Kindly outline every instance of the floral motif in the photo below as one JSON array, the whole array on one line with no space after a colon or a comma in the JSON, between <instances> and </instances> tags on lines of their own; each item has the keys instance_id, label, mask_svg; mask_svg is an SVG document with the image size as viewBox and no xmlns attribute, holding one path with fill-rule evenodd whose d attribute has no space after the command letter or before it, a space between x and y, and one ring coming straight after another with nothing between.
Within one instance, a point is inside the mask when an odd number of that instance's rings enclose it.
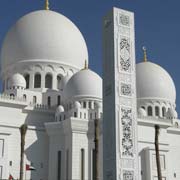
<instances>
[{"instance_id":1,"label":"floral motif","mask_svg":"<svg viewBox=\"0 0 180 180\"><path fill-rule=\"evenodd\" d=\"M129 16L128 16L121 14L120 17L120 24L125 26L129 26L130 24L129 20Z\"/></svg>"},{"instance_id":2,"label":"floral motif","mask_svg":"<svg viewBox=\"0 0 180 180\"><path fill-rule=\"evenodd\" d=\"M129 84L121 83L121 94L127 96L131 96L131 85Z\"/></svg>"},{"instance_id":3,"label":"floral motif","mask_svg":"<svg viewBox=\"0 0 180 180\"><path fill-rule=\"evenodd\" d=\"M122 114L121 119L123 135L122 142L122 155L124 156L128 156L133 157L133 148L132 131L133 131L132 128L132 110L130 109L125 108L121 108L121 112Z\"/></svg>"},{"instance_id":4,"label":"floral motif","mask_svg":"<svg viewBox=\"0 0 180 180\"><path fill-rule=\"evenodd\" d=\"M133 180L134 178L134 172L133 171L129 171L125 170L124 172L123 170L123 180Z\"/></svg>"}]
</instances>

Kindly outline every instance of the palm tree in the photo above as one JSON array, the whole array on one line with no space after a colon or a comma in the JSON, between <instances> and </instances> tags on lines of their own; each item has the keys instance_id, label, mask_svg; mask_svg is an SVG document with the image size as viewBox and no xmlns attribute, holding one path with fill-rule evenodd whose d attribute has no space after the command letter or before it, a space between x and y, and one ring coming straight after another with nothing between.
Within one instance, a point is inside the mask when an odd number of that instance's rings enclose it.
<instances>
[{"instance_id":1,"label":"palm tree","mask_svg":"<svg viewBox=\"0 0 180 180\"><path fill-rule=\"evenodd\" d=\"M160 161L159 146L159 132L160 128L159 125L155 125L155 145L156 159L157 168L158 180L162 180L162 176L161 167Z\"/></svg>"},{"instance_id":2,"label":"palm tree","mask_svg":"<svg viewBox=\"0 0 180 180\"><path fill-rule=\"evenodd\" d=\"M20 127L21 141L21 146L20 161L20 180L23 180L24 168L24 151L25 141L25 137L27 130L27 126L28 125L24 124Z\"/></svg>"}]
</instances>

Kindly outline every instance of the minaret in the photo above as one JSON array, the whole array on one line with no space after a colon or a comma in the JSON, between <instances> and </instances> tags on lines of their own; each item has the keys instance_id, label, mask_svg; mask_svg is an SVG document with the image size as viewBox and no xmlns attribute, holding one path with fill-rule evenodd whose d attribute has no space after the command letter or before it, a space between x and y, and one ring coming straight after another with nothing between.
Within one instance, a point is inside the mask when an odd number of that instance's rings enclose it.
<instances>
[{"instance_id":1,"label":"minaret","mask_svg":"<svg viewBox=\"0 0 180 180\"><path fill-rule=\"evenodd\" d=\"M104 18L103 35L103 180L139 180L138 175L138 161L137 138L136 94L136 83L135 60L135 39L134 18L134 14L131 12L116 8L115 8Z\"/></svg>"}]
</instances>

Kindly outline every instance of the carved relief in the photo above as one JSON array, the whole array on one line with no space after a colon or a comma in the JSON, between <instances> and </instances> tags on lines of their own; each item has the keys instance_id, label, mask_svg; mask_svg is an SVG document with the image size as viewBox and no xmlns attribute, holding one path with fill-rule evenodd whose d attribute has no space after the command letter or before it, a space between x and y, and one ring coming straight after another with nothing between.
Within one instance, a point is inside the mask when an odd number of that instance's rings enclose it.
<instances>
[{"instance_id":1,"label":"carved relief","mask_svg":"<svg viewBox=\"0 0 180 180\"><path fill-rule=\"evenodd\" d=\"M130 21L129 16L123 15L125 14L120 14L119 17L119 21L121 25L128 26L130 25Z\"/></svg>"},{"instance_id":2,"label":"carved relief","mask_svg":"<svg viewBox=\"0 0 180 180\"><path fill-rule=\"evenodd\" d=\"M121 120L123 136L122 139L122 155L125 156L129 157L133 157L133 140L132 133L133 135L132 131L133 133L132 124L132 109L128 108L121 108Z\"/></svg>"},{"instance_id":3,"label":"carved relief","mask_svg":"<svg viewBox=\"0 0 180 180\"><path fill-rule=\"evenodd\" d=\"M131 171L124 170L123 173L123 180L134 180L134 173L135 172Z\"/></svg>"},{"instance_id":4,"label":"carved relief","mask_svg":"<svg viewBox=\"0 0 180 180\"><path fill-rule=\"evenodd\" d=\"M131 84L129 84L121 83L121 95L130 96L131 96L132 93L131 88Z\"/></svg>"},{"instance_id":5,"label":"carved relief","mask_svg":"<svg viewBox=\"0 0 180 180\"><path fill-rule=\"evenodd\" d=\"M131 67L130 60L130 43L128 38L124 37L122 37L120 43L120 64L121 68L119 68L123 71L130 72L130 65Z\"/></svg>"}]
</instances>

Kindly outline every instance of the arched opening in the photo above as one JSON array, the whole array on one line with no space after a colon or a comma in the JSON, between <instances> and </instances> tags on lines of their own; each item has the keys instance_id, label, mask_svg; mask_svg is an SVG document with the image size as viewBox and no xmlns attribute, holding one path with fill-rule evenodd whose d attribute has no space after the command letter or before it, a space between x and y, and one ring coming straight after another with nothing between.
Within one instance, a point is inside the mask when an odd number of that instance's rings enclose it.
<instances>
[{"instance_id":1,"label":"arched opening","mask_svg":"<svg viewBox=\"0 0 180 180\"><path fill-rule=\"evenodd\" d=\"M164 107L162 107L162 116L165 117L166 113L166 108Z\"/></svg>"},{"instance_id":2,"label":"arched opening","mask_svg":"<svg viewBox=\"0 0 180 180\"><path fill-rule=\"evenodd\" d=\"M40 88L41 86L41 76L38 72L36 75L35 73L34 82L34 88Z\"/></svg>"},{"instance_id":3,"label":"arched opening","mask_svg":"<svg viewBox=\"0 0 180 180\"><path fill-rule=\"evenodd\" d=\"M155 116L159 116L159 107L157 105L155 108Z\"/></svg>"},{"instance_id":4,"label":"arched opening","mask_svg":"<svg viewBox=\"0 0 180 180\"><path fill-rule=\"evenodd\" d=\"M52 86L52 75L50 74L46 74L45 79L45 88L50 88L51 90Z\"/></svg>"},{"instance_id":5,"label":"arched opening","mask_svg":"<svg viewBox=\"0 0 180 180\"><path fill-rule=\"evenodd\" d=\"M29 87L30 75L29 74L25 74L24 77L26 81L26 89L30 88Z\"/></svg>"},{"instance_id":6,"label":"arched opening","mask_svg":"<svg viewBox=\"0 0 180 180\"><path fill-rule=\"evenodd\" d=\"M37 97L35 96L33 96L33 104L36 104L37 102Z\"/></svg>"},{"instance_id":7,"label":"arched opening","mask_svg":"<svg viewBox=\"0 0 180 180\"><path fill-rule=\"evenodd\" d=\"M57 97L57 105L60 105L61 103L61 96L59 94Z\"/></svg>"},{"instance_id":8,"label":"arched opening","mask_svg":"<svg viewBox=\"0 0 180 180\"><path fill-rule=\"evenodd\" d=\"M152 116L152 107L150 106L149 105L147 109L148 111L148 116Z\"/></svg>"},{"instance_id":9,"label":"arched opening","mask_svg":"<svg viewBox=\"0 0 180 180\"><path fill-rule=\"evenodd\" d=\"M10 95L11 100L12 99L16 98L15 97L15 96L12 92Z\"/></svg>"},{"instance_id":10,"label":"arched opening","mask_svg":"<svg viewBox=\"0 0 180 180\"><path fill-rule=\"evenodd\" d=\"M60 88L61 79L62 79L60 75L58 75L57 78L57 89L61 89Z\"/></svg>"},{"instance_id":11,"label":"arched opening","mask_svg":"<svg viewBox=\"0 0 180 180\"><path fill-rule=\"evenodd\" d=\"M23 95L23 100L26 100L26 94Z\"/></svg>"},{"instance_id":12,"label":"arched opening","mask_svg":"<svg viewBox=\"0 0 180 180\"><path fill-rule=\"evenodd\" d=\"M48 96L47 103L48 106L51 106L51 98L52 97Z\"/></svg>"}]
</instances>

